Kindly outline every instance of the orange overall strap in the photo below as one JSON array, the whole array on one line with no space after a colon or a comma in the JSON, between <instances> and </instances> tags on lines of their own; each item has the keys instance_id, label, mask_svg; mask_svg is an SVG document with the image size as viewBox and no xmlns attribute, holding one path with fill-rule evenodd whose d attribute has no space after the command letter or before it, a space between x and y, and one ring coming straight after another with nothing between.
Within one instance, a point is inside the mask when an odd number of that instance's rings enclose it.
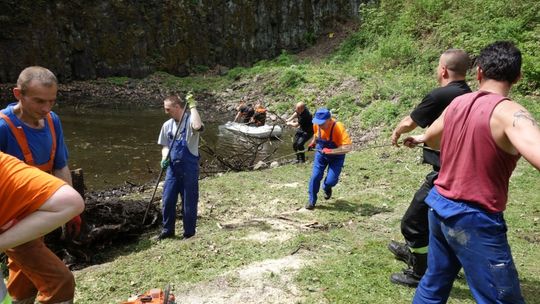
<instances>
[{"instance_id":1,"label":"orange overall strap","mask_svg":"<svg viewBox=\"0 0 540 304\"><path fill-rule=\"evenodd\" d=\"M1 112L0 113L0 118L5 120L13 134L23 154L25 162L29 165L34 166L44 171L48 172L52 172L53 166L56 150L56 135L54 126L51 114L49 112L46 117L49 127L51 133L52 141L50 156L49 162L41 165L35 165L32 154L30 150L26 136L22 127L16 127L8 116Z\"/></svg>"},{"instance_id":2,"label":"orange overall strap","mask_svg":"<svg viewBox=\"0 0 540 304\"><path fill-rule=\"evenodd\" d=\"M8 125L12 132L23 154L25 162L33 167L34 165L33 157L28 144L24 131L21 126L16 127L8 116L1 112L0 113L0 118L4 119Z\"/></svg>"},{"instance_id":3,"label":"orange overall strap","mask_svg":"<svg viewBox=\"0 0 540 304\"><path fill-rule=\"evenodd\" d=\"M52 116L49 112L46 117L51 135L52 141L50 156L49 160L46 164L35 166L42 170L48 172L52 173L53 170L56 151L57 145L57 141L56 134L53 121Z\"/></svg>"}]
</instances>

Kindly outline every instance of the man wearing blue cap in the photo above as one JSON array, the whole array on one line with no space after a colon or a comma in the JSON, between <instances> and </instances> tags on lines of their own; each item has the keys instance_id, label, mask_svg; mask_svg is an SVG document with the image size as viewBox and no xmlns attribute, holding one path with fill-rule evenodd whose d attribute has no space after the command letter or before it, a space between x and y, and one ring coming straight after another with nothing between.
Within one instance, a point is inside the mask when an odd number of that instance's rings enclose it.
<instances>
[{"instance_id":1,"label":"man wearing blue cap","mask_svg":"<svg viewBox=\"0 0 540 304\"><path fill-rule=\"evenodd\" d=\"M352 150L352 142L342 123L333 119L329 110L325 108L319 108L314 115L313 122L314 136L309 146L310 150L316 149L312 173L309 184L309 201L304 208L310 210L314 209L317 199L317 194L320 188L320 183L323 178L325 169L328 167L328 171L323 184L323 190L325 194L325 199L331 198L332 194L332 189L338 182L345 158L345 154Z\"/></svg>"}]
</instances>

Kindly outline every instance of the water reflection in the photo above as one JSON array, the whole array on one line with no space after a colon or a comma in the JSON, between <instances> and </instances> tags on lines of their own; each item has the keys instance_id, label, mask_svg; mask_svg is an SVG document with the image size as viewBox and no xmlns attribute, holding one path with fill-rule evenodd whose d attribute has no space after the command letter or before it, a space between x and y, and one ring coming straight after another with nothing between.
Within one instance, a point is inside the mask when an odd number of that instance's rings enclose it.
<instances>
[{"instance_id":1,"label":"water reflection","mask_svg":"<svg viewBox=\"0 0 540 304\"><path fill-rule=\"evenodd\" d=\"M80 109L66 105L57 107L55 111L60 115L62 121L66 143L70 153L70 168L83 168L87 187L91 190L103 189L128 182L136 184L141 184L155 179L159 173L160 147L157 143L157 138L162 124L167 118L162 109L156 108L102 108ZM246 151L247 147L253 144L253 140L231 132L219 126L230 118L224 116L222 121L214 122L205 122L205 130L202 135L202 143L225 159L232 159L239 156ZM275 151L274 157L278 157L292 153L291 146L292 131L286 129L280 140L265 141L260 150L255 160L267 159L268 155ZM215 171L216 158L201 152L202 173ZM204 122L204 110L201 115Z\"/></svg>"}]
</instances>

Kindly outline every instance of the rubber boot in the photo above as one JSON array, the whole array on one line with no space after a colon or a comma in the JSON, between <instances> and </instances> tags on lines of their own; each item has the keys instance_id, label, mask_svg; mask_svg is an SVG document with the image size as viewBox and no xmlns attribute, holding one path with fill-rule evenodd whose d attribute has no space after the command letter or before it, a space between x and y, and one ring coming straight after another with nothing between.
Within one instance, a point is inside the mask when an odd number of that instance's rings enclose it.
<instances>
[{"instance_id":1,"label":"rubber boot","mask_svg":"<svg viewBox=\"0 0 540 304\"><path fill-rule=\"evenodd\" d=\"M412 252L411 259L412 268L406 269L403 272L391 274L390 281L393 283L415 288L418 286L419 282L427 269L427 254L413 253Z\"/></svg>"},{"instance_id":2,"label":"rubber boot","mask_svg":"<svg viewBox=\"0 0 540 304\"><path fill-rule=\"evenodd\" d=\"M413 268L413 264L411 264L412 259L412 254L409 248L406 244L397 242L392 240L388 245L388 249L394 254L395 259L400 260L406 263L409 268Z\"/></svg>"},{"instance_id":3,"label":"rubber boot","mask_svg":"<svg viewBox=\"0 0 540 304\"><path fill-rule=\"evenodd\" d=\"M297 155L299 155L299 163L305 163L305 153L301 153Z\"/></svg>"}]
</instances>

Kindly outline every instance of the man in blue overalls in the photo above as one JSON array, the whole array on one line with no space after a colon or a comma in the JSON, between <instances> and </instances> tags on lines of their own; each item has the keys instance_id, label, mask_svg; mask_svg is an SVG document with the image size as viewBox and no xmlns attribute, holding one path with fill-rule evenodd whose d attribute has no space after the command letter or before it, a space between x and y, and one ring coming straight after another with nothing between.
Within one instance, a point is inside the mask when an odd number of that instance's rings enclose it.
<instances>
[{"instance_id":1,"label":"man in blue overalls","mask_svg":"<svg viewBox=\"0 0 540 304\"><path fill-rule=\"evenodd\" d=\"M198 190L199 158L198 146L199 142L199 133L203 128L200 116L196 108L196 101L189 92L184 103L178 96L169 96L164 101L164 111L172 118L163 124L158 140L158 144L162 145L162 158L161 165L163 169L167 169L163 192L162 203L163 227L161 232L158 236L158 240L173 237L175 233L176 209L179 193L182 200L184 238L189 238L195 235L196 229L197 210L199 194ZM184 114L186 101L191 112Z\"/></svg>"},{"instance_id":2,"label":"man in blue overalls","mask_svg":"<svg viewBox=\"0 0 540 304\"><path fill-rule=\"evenodd\" d=\"M325 108L319 108L314 115L313 122L314 136L309 146L310 150L316 149L312 173L309 184L309 201L304 208L310 210L314 209L320 187L320 183L323 178L325 169L328 167L328 172L323 184L323 190L325 194L325 199L330 199L332 195L332 189L338 182L345 158L345 154L352 150L352 142L343 124L332 119L330 111Z\"/></svg>"}]
</instances>

